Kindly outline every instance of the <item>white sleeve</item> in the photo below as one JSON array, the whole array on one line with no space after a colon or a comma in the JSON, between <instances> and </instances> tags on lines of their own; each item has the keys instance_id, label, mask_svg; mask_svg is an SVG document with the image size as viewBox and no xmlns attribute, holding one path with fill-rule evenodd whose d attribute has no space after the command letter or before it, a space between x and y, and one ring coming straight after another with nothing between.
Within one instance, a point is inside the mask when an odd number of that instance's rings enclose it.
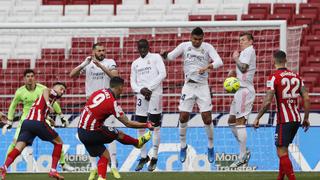
<instances>
[{"instance_id":1,"label":"white sleeve","mask_svg":"<svg viewBox=\"0 0 320 180\"><path fill-rule=\"evenodd\" d=\"M174 60L178 57L183 53L183 48L184 44L182 43L178 45L174 50L169 53L168 52L167 59L170 60Z\"/></svg>"},{"instance_id":2,"label":"white sleeve","mask_svg":"<svg viewBox=\"0 0 320 180\"><path fill-rule=\"evenodd\" d=\"M213 46L209 44L208 49L209 56L213 62L212 63L214 69L216 69L224 65L223 64L223 63L221 58Z\"/></svg>"},{"instance_id":3,"label":"white sleeve","mask_svg":"<svg viewBox=\"0 0 320 180\"><path fill-rule=\"evenodd\" d=\"M248 65L250 64L251 57L252 51L248 49L245 50L240 53L239 60L240 62Z\"/></svg>"},{"instance_id":4,"label":"white sleeve","mask_svg":"<svg viewBox=\"0 0 320 180\"><path fill-rule=\"evenodd\" d=\"M152 91L157 88L166 77L166 71L165 66L160 55L156 54L158 55L154 56L156 58L155 60L157 69L159 73L154 79L152 79L147 87L148 89Z\"/></svg>"},{"instance_id":5,"label":"white sleeve","mask_svg":"<svg viewBox=\"0 0 320 180\"><path fill-rule=\"evenodd\" d=\"M113 70L117 68L116 62L112 59L110 63L108 68L111 70Z\"/></svg>"},{"instance_id":6,"label":"white sleeve","mask_svg":"<svg viewBox=\"0 0 320 180\"><path fill-rule=\"evenodd\" d=\"M130 82L131 88L132 88L134 92L139 93L140 93L140 89L143 87L139 87L137 83L137 78L136 69L134 67L134 62L131 66Z\"/></svg>"}]
</instances>

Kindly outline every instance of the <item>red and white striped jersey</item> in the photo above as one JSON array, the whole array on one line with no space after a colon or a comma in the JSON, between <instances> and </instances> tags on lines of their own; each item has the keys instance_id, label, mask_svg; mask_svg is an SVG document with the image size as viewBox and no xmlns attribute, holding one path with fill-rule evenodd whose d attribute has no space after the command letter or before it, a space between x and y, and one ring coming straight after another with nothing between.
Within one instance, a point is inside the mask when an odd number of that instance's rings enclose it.
<instances>
[{"instance_id":1,"label":"red and white striped jersey","mask_svg":"<svg viewBox=\"0 0 320 180\"><path fill-rule=\"evenodd\" d=\"M114 115L117 118L124 114L120 106L118 105L114 95L111 90L107 89L102 89L97 91L96 91L91 95L86 104L81 114L79 122L78 127L84 129L91 131L99 129L104 123L104 122L110 115Z\"/></svg>"},{"instance_id":2,"label":"red and white striped jersey","mask_svg":"<svg viewBox=\"0 0 320 180\"><path fill-rule=\"evenodd\" d=\"M269 78L267 82L267 86L269 90L274 90L275 92L277 107L277 124L281 124L289 122L300 122L301 118L299 112L300 108L299 107L299 99L301 88L304 84L299 75L285 68L280 68L273 74Z\"/></svg>"},{"instance_id":3,"label":"red and white striped jersey","mask_svg":"<svg viewBox=\"0 0 320 180\"><path fill-rule=\"evenodd\" d=\"M44 98L43 94L37 99L36 99L31 108L26 118L28 120L32 120L41 121L45 122L46 116L48 115L49 111L49 109ZM50 91L49 97L49 101L52 107L53 103L60 97L58 97L56 92L52 89Z\"/></svg>"}]
</instances>

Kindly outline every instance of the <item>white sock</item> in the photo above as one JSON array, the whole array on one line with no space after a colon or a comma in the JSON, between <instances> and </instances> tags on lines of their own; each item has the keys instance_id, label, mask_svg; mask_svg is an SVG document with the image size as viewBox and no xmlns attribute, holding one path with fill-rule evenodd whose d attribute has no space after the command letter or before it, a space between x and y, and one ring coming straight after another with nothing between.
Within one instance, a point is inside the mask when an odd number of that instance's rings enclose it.
<instances>
[{"instance_id":1,"label":"white sock","mask_svg":"<svg viewBox=\"0 0 320 180\"><path fill-rule=\"evenodd\" d=\"M146 158L147 156L146 146L144 144L141 149L141 158ZM138 129L138 133L139 137L145 135L143 134L147 131L144 129Z\"/></svg>"},{"instance_id":2,"label":"white sock","mask_svg":"<svg viewBox=\"0 0 320 180\"><path fill-rule=\"evenodd\" d=\"M97 169L97 166L96 157L93 157L89 156L89 160L91 164L91 170L93 170Z\"/></svg>"},{"instance_id":3,"label":"white sock","mask_svg":"<svg viewBox=\"0 0 320 180\"><path fill-rule=\"evenodd\" d=\"M238 137L240 146L240 152L239 157L240 159L243 158L246 153L246 148L247 134L245 125L238 125L240 126L236 126L237 130Z\"/></svg>"},{"instance_id":4,"label":"white sock","mask_svg":"<svg viewBox=\"0 0 320 180\"><path fill-rule=\"evenodd\" d=\"M153 133L152 141L153 143L153 158L156 158L157 160L158 156L158 151L160 143L160 127L155 127Z\"/></svg>"},{"instance_id":5,"label":"white sock","mask_svg":"<svg viewBox=\"0 0 320 180\"><path fill-rule=\"evenodd\" d=\"M187 122L185 123L181 123L180 121L179 125L180 135L180 142L181 146L179 147L184 148L186 147L186 132L188 123Z\"/></svg>"},{"instance_id":6,"label":"white sock","mask_svg":"<svg viewBox=\"0 0 320 180\"><path fill-rule=\"evenodd\" d=\"M205 124L205 130L207 134L208 138L208 148L212 148L213 146L213 125L211 122L210 125Z\"/></svg>"},{"instance_id":7,"label":"white sock","mask_svg":"<svg viewBox=\"0 0 320 180\"><path fill-rule=\"evenodd\" d=\"M234 136L238 142L239 142L237 130L237 128L234 124L230 125L232 124L229 125Z\"/></svg>"},{"instance_id":8,"label":"white sock","mask_svg":"<svg viewBox=\"0 0 320 180\"><path fill-rule=\"evenodd\" d=\"M116 154L117 149L116 145L116 141L112 141L114 142L110 143L108 148L110 153L111 163L111 168L116 168L116 156L117 152Z\"/></svg>"}]
</instances>

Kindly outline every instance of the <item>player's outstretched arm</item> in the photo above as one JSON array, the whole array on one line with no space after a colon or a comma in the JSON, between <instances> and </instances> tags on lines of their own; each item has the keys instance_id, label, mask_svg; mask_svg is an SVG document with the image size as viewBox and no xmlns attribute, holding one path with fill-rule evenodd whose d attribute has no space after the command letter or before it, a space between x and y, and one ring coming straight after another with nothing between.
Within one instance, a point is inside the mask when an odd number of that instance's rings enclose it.
<instances>
[{"instance_id":1,"label":"player's outstretched arm","mask_svg":"<svg viewBox=\"0 0 320 180\"><path fill-rule=\"evenodd\" d=\"M303 127L305 132L307 131L310 125L309 119L310 103L310 99L307 91L305 87L303 86L302 85L300 93L304 103L304 119L302 123L302 127Z\"/></svg>"},{"instance_id":2,"label":"player's outstretched arm","mask_svg":"<svg viewBox=\"0 0 320 180\"><path fill-rule=\"evenodd\" d=\"M119 121L123 123L126 127L133 128L147 128L151 130L153 130L154 126L153 128L152 122L148 121L147 123L142 123L134 121L130 121L124 113L123 115L122 115L119 117L118 118Z\"/></svg>"},{"instance_id":3,"label":"player's outstretched arm","mask_svg":"<svg viewBox=\"0 0 320 180\"><path fill-rule=\"evenodd\" d=\"M0 112L0 118L1 122L6 122L6 123L2 128L2 135L5 135L8 129L11 129L12 127L13 122L9 120L8 119L6 115L4 113ZM6 121L4 120L7 119Z\"/></svg>"},{"instance_id":4,"label":"player's outstretched arm","mask_svg":"<svg viewBox=\"0 0 320 180\"><path fill-rule=\"evenodd\" d=\"M273 97L275 93L275 91L273 90L269 90L266 95L261 109L260 109L258 114L253 123L254 128L258 128L259 126L259 121L260 119L263 115L269 108L272 101Z\"/></svg>"},{"instance_id":5,"label":"player's outstretched arm","mask_svg":"<svg viewBox=\"0 0 320 180\"><path fill-rule=\"evenodd\" d=\"M43 90L43 96L45 100L46 104L49 109L50 113L54 113L54 110L49 100L50 89L46 88Z\"/></svg>"},{"instance_id":6,"label":"player's outstretched arm","mask_svg":"<svg viewBox=\"0 0 320 180\"><path fill-rule=\"evenodd\" d=\"M80 65L76 67L70 72L69 76L72 77L76 77L76 76L80 75L81 70L84 68L91 62L92 58L91 56L88 56Z\"/></svg>"}]
</instances>

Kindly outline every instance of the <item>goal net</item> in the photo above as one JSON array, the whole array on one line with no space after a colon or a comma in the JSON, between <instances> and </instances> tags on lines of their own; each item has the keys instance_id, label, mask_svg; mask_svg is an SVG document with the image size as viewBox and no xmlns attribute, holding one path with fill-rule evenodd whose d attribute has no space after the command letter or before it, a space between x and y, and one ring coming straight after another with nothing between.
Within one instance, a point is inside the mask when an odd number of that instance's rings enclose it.
<instances>
[{"instance_id":1,"label":"goal net","mask_svg":"<svg viewBox=\"0 0 320 180\"><path fill-rule=\"evenodd\" d=\"M17 88L24 85L23 73L25 69L32 68L35 72L35 77L37 82L50 87L54 82L59 81L65 82L67 86L67 92L59 102L66 117L70 122L70 127L76 127L80 112L86 102L85 93L85 74L81 75L77 78L70 78L69 74L72 69L77 66L88 56L92 54L92 45L98 41L106 47L106 58L115 59L120 76L125 79L125 89L119 101L124 111L131 114L135 111L135 96L130 86L130 70L132 62L139 57L136 44L139 39L148 39L152 52L158 53L165 50L172 50L182 42L189 41L192 29L197 26L202 27L205 33L204 41L213 45L222 59L224 64L220 69L210 71L209 84L212 95L213 113L218 126L227 126L226 121L233 95L225 92L223 88L223 82L226 78L229 70L235 69L235 64L232 59L232 52L239 49L239 34L244 31L250 31L253 35L257 58L257 70L254 81L257 96L254 105L253 112L257 111L261 105L264 97L266 79L274 69L272 58L273 52L279 49L287 50L289 62L288 68L298 71L299 67L299 52L301 32L301 28L287 29L285 21L259 21L243 22L238 22L191 22L149 23L145 22L135 23L113 23L99 24L93 23L57 24L5 24L0 29L0 58L2 62L0 72L1 79L0 98L0 108L1 112L7 112L11 101ZM180 57L173 61L165 62L167 73L167 77L163 83L164 92L163 97L163 127L177 127L178 120L178 107L182 85L184 84L183 61ZM196 116L198 109L196 105L189 126L197 128L202 126L201 118ZM69 154L74 155L84 151L83 148L70 147ZM170 137L164 137L165 142L178 144L178 135L176 138ZM221 128L223 139L231 135L228 129ZM272 116L263 119L264 124L273 125ZM229 147L224 141L217 151L226 151ZM7 139L5 145L0 147L1 152L5 152L7 146L11 140ZM17 121L21 113L21 108L19 105L15 114ZM74 142L69 144L77 144L76 136L72 136ZM128 154L118 153L125 158ZM206 142L201 147L206 150ZM66 136L65 132L61 130L62 136ZM178 134L178 130L174 128L174 133ZM123 170L132 170L132 168L124 168ZM272 138L272 132L267 131ZM61 125L57 119L57 126ZM248 141L253 144L254 139ZM124 159L119 163L126 163ZM274 105L271 110L276 110Z\"/></svg>"}]
</instances>

